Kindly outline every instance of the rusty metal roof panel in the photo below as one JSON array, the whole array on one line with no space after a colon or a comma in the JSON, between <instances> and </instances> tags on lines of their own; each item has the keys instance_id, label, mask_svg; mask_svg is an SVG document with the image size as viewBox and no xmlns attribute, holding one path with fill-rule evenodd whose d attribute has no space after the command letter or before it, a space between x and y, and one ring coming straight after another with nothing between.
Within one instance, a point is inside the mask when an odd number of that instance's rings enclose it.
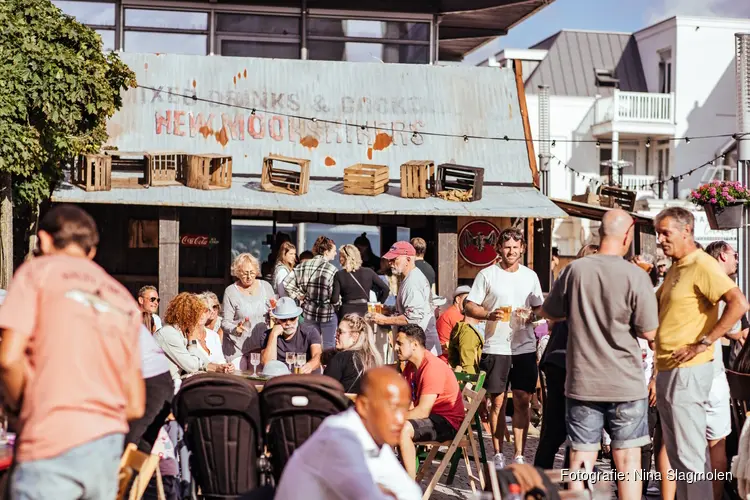
<instances>
[{"instance_id":1,"label":"rusty metal roof panel","mask_svg":"<svg viewBox=\"0 0 750 500\"><path fill-rule=\"evenodd\" d=\"M235 178L231 188L223 190L199 190L183 186L155 187L144 189L114 189L110 191L87 192L68 183L63 183L53 192L52 201L57 202L191 207L354 214L507 217L534 217L547 218L566 217L565 213L534 187L484 186L482 199L475 202L453 202L434 197L422 199L408 199L400 197L400 186L391 186L388 192L374 197L343 194L343 184L339 181L311 181L308 193L301 196L279 194L261 191L259 179Z\"/></svg>"}]
</instances>

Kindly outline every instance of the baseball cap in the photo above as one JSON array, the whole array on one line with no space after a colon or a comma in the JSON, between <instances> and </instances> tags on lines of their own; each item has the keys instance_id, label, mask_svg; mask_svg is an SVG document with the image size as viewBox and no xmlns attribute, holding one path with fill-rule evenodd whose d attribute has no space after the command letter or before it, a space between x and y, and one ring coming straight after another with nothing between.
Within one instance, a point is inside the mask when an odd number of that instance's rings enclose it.
<instances>
[{"instance_id":1,"label":"baseball cap","mask_svg":"<svg viewBox=\"0 0 750 500\"><path fill-rule=\"evenodd\" d=\"M405 241L397 241L394 245L390 247L389 251L382 257L386 259L390 260L394 259L399 256L416 256L416 252L413 246L409 242Z\"/></svg>"},{"instance_id":2,"label":"baseball cap","mask_svg":"<svg viewBox=\"0 0 750 500\"><path fill-rule=\"evenodd\" d=\"M469 294L471 291L471 287L466 285L462 285L462 286L457 287L454 293L454 298L457 296L464 294Z\"/></svg>"}]
</instances>

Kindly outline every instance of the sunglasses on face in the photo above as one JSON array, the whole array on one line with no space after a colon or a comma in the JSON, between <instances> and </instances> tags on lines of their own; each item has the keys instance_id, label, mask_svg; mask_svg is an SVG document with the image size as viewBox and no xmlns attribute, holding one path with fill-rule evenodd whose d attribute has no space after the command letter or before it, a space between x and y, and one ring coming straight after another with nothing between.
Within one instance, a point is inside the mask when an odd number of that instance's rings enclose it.
<instances>
[{"instance_id":1,"label":"sunglasses on face","mask_svg":"<svg viewBox=\"0 0 750 500\"><path fill-rule=\"evenodd\" d=\"M160 301L160 298L156 297L152 297L148 300L152 303L157 303L157 305Z\"/></svg>"},{"instance_id":2,"label":"sunglasses on face","mask_svg":"<svg viewBox=\"0 0 750 500\"><path fill-rule=\"evenodd\" d=\"M279 323L290 323L294 322L296 318L285 318L283 319L277 319L275 320Z\"/></svg>"},{"instance_id":3,"label":"sunglasses on face","mask_svg":"<svg viewBox=\"0 0 750 500\"><path fill-rule=\"evenodd\" d=\"M212 308L214 311L218 311L220 307L217 303L216 305L213 305Z\"/></svg>"},{"instance_id":4,"label":"sunglasses on face","mask_svg":"<svg viewBox=\"0 0 750 500\"><path fill-rule=\"evenodd\" d=\"M502 241L504 242L508 241L512 239L516 241L520 241L523 239L523 235L520 231L517 231L513 232L507 232L502 234Z\"/></svg>"}]
</instances>

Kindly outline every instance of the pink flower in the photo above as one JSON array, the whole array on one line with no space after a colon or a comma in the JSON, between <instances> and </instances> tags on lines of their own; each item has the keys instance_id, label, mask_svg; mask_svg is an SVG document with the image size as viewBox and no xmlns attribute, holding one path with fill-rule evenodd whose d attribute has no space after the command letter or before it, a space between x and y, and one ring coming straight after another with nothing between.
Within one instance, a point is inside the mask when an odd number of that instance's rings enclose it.
<instances>
[{"instance_id":1,"label":"pink flower","mask_svg":"<svg viewBox=\"0 0 750 500\"><path fill-rule=\"evenodd\" d=\"M711 204L715 204L717 203L717 199L715 198L711 198L710 201Z\"/></svg>"},{"instance_id":2,"label":"pink flower","mask_svg":"<svg viewBox=\"0 0 750 500\"><path fill-rule=\"evenodd\" d=\"M711 195L714 196L718 193L717 192L716 188L712 187L708 190Z\"/></svg>"},{"instance_id":3,"label":"pink flower","mask_svg":"<svg viewBox=\"0 0 750 500\"><path fill-rule=\"evenodd\" d=\"M735 198L733 196L729 195L727 196L726 197L727 201L730 202L734 202L735 200Z\"/></svg>"}]
</instances>

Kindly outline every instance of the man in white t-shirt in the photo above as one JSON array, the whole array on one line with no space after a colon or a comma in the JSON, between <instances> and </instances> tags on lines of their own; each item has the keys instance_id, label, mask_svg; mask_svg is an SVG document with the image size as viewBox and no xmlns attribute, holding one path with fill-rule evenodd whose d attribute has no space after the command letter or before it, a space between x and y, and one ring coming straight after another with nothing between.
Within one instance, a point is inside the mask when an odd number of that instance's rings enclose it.
<instances>
[{"instance_id":1,"label":"man in white t-shirt","mask_svg":"<svg viewBox=\"0 0 750 500\"><path fill-rule=\"evenodd\" d=\"M505 461L502 452L502 443L505 429L503 409L508 382L512 389L514 409L513 421L514 449L515 463L522 463L530 419L530 399L536 388L538 373L536 358L536 339L531 319L531 312L540 312L544 300L539 279L535 272L520 263L526 249L524 235L520 229L508 228L501 233L498 244L499 262L479 272L465 301L466 314L478 319L486 320L485 339L480 369L487 373L484 387L491 396L492 408L490 420L496 454L494 458L496 467L505 467Z\"/></svg>"},{"instance_id":2,"label":"man in white t-shirt","mask_svg":"<svg viewBox=\"0 0 750 500\"><path fill-rule=\"evenodd\" d=\"M389 261L392 272L403 277L396 299L396 316L385 316L381 314L370 314L369 319L379 325L386 325L397 326L409 324L417 324L425 331L426 340L425 347L438 357L442 352L436 326L436 320L431 302L432 295L430 285L424 274L416 266L416 250L408 241L400 241L395 243L383 257Z\"/></svg>"}]
</instances>

